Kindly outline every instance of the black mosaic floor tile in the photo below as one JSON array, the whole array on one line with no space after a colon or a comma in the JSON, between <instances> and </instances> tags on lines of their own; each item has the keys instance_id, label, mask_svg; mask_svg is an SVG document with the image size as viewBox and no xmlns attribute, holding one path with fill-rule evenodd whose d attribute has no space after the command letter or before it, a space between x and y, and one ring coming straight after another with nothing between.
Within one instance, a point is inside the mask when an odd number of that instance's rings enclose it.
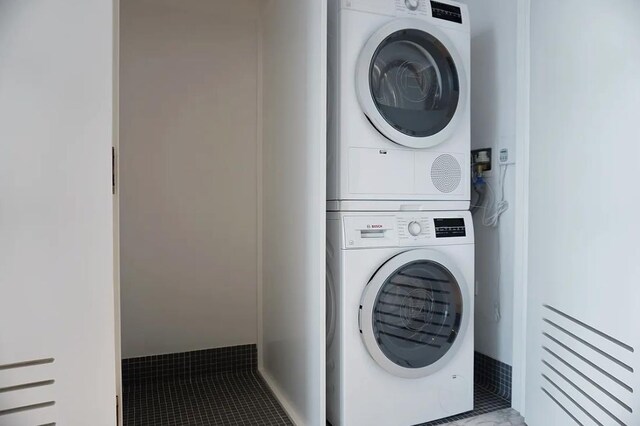
<instances>
[{"instance_id":1,"label":"black mosaic floor tile","mask_svg":"<svg viewBox=\"0 0 640 426\"><path fill-rule=\"evenodd\" d=\"M443 425L453 421L460 420L503 409L511 407L510 401L506 400L477 384L474 387L474 410L454 416L422 424L417 426L430 426Z\"/></svg>"},{"instance_id":2,"label":"black mosaic floor tile","mask_svg":"<svg viewBox=\"0 0 640 426\"><path fill-rule=\"evenodd\" d=\"M227 425L293 425L257 371L229 373L187 380L170 380L130 384L124 388L123 404L124 426L194 426Z\"/></svg>"},{"instance_id":3,"label":"black mosaic floor tile","mask_svg":"<svg viewBox=\"0 0 640 426\"><path fill-rule=\"evenodd\" d=\"M474 363L474 382L507 400L511 400L512 376L512 366L501 362L478 352L475 352Z\"/></svg>"}]
</instances>

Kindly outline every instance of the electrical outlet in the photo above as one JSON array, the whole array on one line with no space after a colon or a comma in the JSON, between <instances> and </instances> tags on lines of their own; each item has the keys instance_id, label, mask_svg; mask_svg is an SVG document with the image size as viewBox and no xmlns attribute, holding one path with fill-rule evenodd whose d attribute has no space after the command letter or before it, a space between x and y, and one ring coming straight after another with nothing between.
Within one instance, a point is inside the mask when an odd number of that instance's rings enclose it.
<instances>
[{"instance_id":1,"label":"electrical outlet","mask_svg":"<svg viewBox=\"0 0 640 426\"><path fill-rule=\"evenodd\" d=\"M499 163L502 165L510 165L515 164L515 160L514 162L510 157L509 149L505 148L501 148L499 152Z\"/></svg>"}]
</instances>

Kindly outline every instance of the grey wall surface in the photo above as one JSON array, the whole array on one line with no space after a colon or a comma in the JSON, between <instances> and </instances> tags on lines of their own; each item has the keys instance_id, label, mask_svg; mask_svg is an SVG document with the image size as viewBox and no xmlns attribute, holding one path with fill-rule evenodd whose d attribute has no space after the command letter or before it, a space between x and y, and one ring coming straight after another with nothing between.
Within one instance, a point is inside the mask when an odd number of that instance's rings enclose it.
<instances>
[{"instance_id":1,"label":"grey wall surface","mask_svg":"<svg viewBox=\"0 0 640 426\"><path fill-rule=\"evenodd\" d=\"M257 240L257 126L258 14L256 1L213 2L204 0L165 1L129 0L121 2L121 135L120 146L121 228L122 350L124 358L251 343L256 343Z\"/></svg>"}]
</instances>

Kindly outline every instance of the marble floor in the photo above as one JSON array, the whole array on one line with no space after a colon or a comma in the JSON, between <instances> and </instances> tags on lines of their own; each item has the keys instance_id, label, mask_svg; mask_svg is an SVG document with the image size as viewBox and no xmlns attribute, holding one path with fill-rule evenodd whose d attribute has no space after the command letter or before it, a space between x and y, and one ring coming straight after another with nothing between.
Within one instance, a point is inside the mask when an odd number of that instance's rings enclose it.
<instances>
[{"instance_id":1,"label":"marble floor","mask_svg":"<svg viewBox=\"0 0 640 426\"><path fill-rule=\"evenodd\" d=\"M517 411L511 408L508 408L497 411L470 418L455 421L445 424L451 426L526 426L524 420Z\"/></svg>"}]
</instances>

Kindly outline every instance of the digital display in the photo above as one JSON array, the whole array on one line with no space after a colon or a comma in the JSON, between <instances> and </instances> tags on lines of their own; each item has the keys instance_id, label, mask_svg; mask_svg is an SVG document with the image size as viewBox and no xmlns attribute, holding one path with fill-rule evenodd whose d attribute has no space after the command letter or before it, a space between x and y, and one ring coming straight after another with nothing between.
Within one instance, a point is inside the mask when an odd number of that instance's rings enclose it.
<instances>
[{"instance_id":1,"label":"digital display","mask_svg":"<svg viewBox=\"0 0 640 426\"><path fill-rule=\"evenodd\" d=\"M435 226L436 238L466 237L466 230L465 223L463 218L435 218L434 221Z\"/></svg>"},{"instance_id":2,"label":"digital display","mask_svg":"<svg viewBox=\"0 0 640 426\"><path fill-rule=\"evenodd\" d=\"M458 7L434 1L431 1L432 13L432 17L462 24L462 18L461 9Z\"/></svg>"}]
</instances>

